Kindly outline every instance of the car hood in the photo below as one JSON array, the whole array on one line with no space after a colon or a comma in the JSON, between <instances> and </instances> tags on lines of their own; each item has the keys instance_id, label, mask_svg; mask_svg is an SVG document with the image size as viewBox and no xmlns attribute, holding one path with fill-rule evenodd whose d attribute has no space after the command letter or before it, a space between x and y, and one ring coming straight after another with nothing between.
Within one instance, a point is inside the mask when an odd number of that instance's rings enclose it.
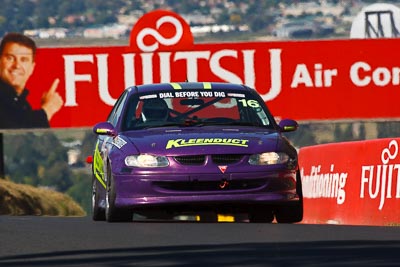
<instances>
[{"instance_id":1,"label":"car hood","mask_svg":"<svg viewBox=\"0 0 400 267\"><path fill-rule=\"evenodd\" d=\"M210 127L190 127L186 128L155 128L137 131L125 132L121 137L135 146L139 153L145 153L165 155L182 155L205 154L238 154L236 153L246 154L259 153L267 151L276 151L282 138L280 134L273 130L261 128L248 127L232 128Z\"/></svg>"}]
</instances>

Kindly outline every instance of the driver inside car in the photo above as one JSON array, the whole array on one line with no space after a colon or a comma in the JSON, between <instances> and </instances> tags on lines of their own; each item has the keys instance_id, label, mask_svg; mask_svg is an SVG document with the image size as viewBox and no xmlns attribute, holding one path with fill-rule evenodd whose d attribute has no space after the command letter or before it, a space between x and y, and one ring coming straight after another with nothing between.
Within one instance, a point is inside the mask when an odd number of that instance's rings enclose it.
<instances>
[{"instance_id":1,"label":"driver inside car","mask_svg":"<svg viewBox=\"0 0 400 267\"><path fill-rule=\"evenodd\" d=\"M169 109L166 103L163 99L148 99L143 102L142 112L141 113L141 118L143 122L159 121L161 122L168 121L169 115Z\"/></svg>"}]
</instances>

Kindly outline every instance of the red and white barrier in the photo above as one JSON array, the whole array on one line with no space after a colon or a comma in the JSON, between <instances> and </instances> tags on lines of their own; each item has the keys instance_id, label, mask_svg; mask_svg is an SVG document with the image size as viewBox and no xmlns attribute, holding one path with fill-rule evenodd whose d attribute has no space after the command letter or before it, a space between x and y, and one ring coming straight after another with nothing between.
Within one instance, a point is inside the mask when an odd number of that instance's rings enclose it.
<instances>
[{"instance_id":1,"label":"red and white barrier","mask_svg":"<svg viewBox=\"0 0 400 267\"><path fill-rule=\"evenodd\" d=\"M348 142L319 145L301 148L299 154L299 161L302 178L304 201L304 216L303 223L319 223L365 225L400 225L400 159L399 152L400 138L389 138L366 141Z\"/></svg>"}]
</instances>

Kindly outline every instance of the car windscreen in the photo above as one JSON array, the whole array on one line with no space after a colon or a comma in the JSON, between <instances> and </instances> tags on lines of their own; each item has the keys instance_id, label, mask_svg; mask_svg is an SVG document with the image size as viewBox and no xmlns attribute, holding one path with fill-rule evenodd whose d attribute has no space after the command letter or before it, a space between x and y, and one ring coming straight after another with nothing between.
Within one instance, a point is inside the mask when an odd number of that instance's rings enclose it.
<instances>
[{"instance_id":1,"label":"car windscreen","mask_svg":"<svg viewBox=\"0 0 400 267\"><path fill-rule=\"evenodd\" d=\"M220 125L252 126L273 128L273 118L266 108L265 104L262 100L247 92L211 91L180 90L178 91L160 91L143 94L132 95L128 102L128 107L124 115L122 126L122 130L131 130L155 127L174 126L197 126Z\"/></svg>"}]
</instances>

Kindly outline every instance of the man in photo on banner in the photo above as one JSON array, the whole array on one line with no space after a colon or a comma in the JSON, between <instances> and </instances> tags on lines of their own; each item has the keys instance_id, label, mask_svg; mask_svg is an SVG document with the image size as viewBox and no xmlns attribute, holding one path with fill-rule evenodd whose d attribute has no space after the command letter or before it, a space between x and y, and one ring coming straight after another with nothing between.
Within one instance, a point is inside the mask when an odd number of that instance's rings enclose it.
<instances>
[{"instance_id":1,"label":"man in photo on banner","mask_svg":"<svg viewBox=\"0 0 400 267\"><path fill-rule=\"evenodd\" d=\"M43 96L41 100L41 109L33 110L27 99L29 92L25 86L35 67L36 45L32 39L20 33L8 33L2 39L0 46L0 129L37 128L48 128L50 120L55 113L60 110L63 105L63 101L60 95L56 91L60 79L55 79L49 90Z\"/></svg>"}]
</instances>

